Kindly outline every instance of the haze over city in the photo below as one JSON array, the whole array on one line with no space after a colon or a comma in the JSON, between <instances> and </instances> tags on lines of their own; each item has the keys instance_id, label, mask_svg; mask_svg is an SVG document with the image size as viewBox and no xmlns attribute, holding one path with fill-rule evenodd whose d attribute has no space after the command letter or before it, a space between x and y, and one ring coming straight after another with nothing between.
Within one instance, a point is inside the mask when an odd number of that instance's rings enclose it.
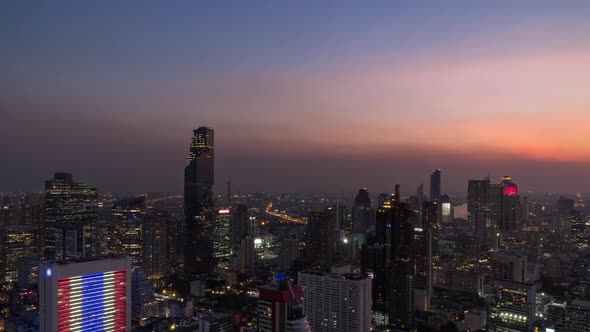
<instances>
[{"instance_id":1,"label":"haze over city","mask_svg":"<svg viewBox=\"0 0 590 332\"><path fill-rule=\"evenodd\" d=\"M37 191L55 169L75 173L76 177L107 191L181 191L188 137L196 126L209 126L216 129L216 185L222 190L226 180L232 180L235 191L352 191L365 186L376 192L390 190L395 182L410 192L420 183L428 183L427 175L436 167L444 170L443 184L448 193L465 192L467 179L490 175L496 183L505 174L517 179L523 191L583 192L589 185L590 141L586 125L590 119L590 66L590 4L583 1L523 1L496 6L489 3L430 3L346 2L281 4L269 2L218 4L199 2L177 4L136 2L40 3L21 1L0 4L0 34L3 44L0 54L0 136L3 148L0 181L4 190Z\"/></svg>"}]
</instances>

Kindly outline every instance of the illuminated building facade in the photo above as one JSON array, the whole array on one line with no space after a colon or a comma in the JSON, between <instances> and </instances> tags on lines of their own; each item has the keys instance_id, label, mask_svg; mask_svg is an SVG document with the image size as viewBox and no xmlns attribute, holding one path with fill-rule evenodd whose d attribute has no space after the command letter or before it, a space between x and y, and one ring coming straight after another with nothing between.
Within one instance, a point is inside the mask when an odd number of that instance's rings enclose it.
<instances>
[{"instance_id":1,"label":"illuminated building facade","mask_svg":"<svg viewBox=\"0 0 590 332\"><path fill-rule=\"evenodd\" d=\"M100 259L53 262L40 263L39 278L39 296L40 332L75 332L111 331L115 332L130 331L131 315L131 260L127 257L111 257Z\"/></svg>"},{"instance_id":2,"label":"illuminated building facade","mask_svg":"<svg viewBox=\"0 0 590 332\"><path fill-rule=\"evenodd\" d=\"M132 271L131 304L132 311L131 315L132 321L137 322L153 317L159 317L159 306L151 286L148 281L144 272L142 269L137 269Z\"/></svg>"},{"instance_id":3,"label":"illuminated building facade","mask_svg":"<svg viewBox=\"0 0 590 332\"><path fill-rule=\"evenodd\" d=\"M111 209L110 253L131 256L133 270L142 267L142 233L143 221L145 213L145 197L141 196L133 198L121 200L114 203Z\"/></svg>"},{"instance_id":4,"label":"illuminated building facade","mask_svg":"<svg viewBox=\"0 0 590 332\"><path fill-rule=\"evenodd\" d=\"M149 279L155 279L163 277L173 269L176 264L176 230L177 222L176 218L165 211L158 211L145 216L142 227L142 265L145 273Z\"/></svg>"},{"instance_id":5,"label":"illuminated building facade","mask_svg":"<svg viewBox=\"0 0 590 332\"><path fill-rule=\"evenodd\" d=\"M17 286L21 289L29 289L37 285L38 277L38 268L41 261L39 258L33 257L26 257L18 260L17 265Z\"/></svg>"},{"instance_id":6,"label":"illuminated building facade","mask_svg":"<svg viewBox=\"0 0 590 332\"><path fill-rule=\"evenodd\" d=\"M17 264L20 259L27 257L33 256L38 254L37 247L37 230L35 226L31 225L12 225L0 228L0 272L2 280L8 282L13 282L17 280Z\"/></svg>"},{"instance_id":7,"label":"illuminated building facade","mask_svg":"<svg viewBox=\"0 0 590 332\"><path fill-rule=\"evenodd\" d=\"M499 184L490 184L490 200L491 216L492 222L496 227L502 231L512 231L517 230L521 227L522 219L522 209L520 197L518 194L518 189L516 184L512 182L511 178L508 176L504 176Z\"/></svg>"},{"instance_id":8,"label":"illuminated building facade","mask_svg":"<svg viewBox=\"0 0 590 332\"><path fill-rule=\"evenodd\" d=\"M258 331L263 332L312 332L311 328L307 319L303 312L303 292L301 288L292 284L290 280L284 280L264 286L259 289L258 322Z\"/></svg>"},{"instance_id":9,"label":"illuminated building facade","mask_svg":"<svg viewBox=\"0 0 590 332\"><path fill-rule=\"evenodd\" d=\"M371 308L372 301L371 278L360 275L327 273L310 271L298 272L298 284L303 291L305 304L304 313L307 317L313 331L321 332L334 331L370 331L372 315Z\"/></svg>"},{"instance_id":10,"label":"illuminated building facade","mask_svg":"<svg viewBox=\"0 0 590 332\"><path fill-rule=\"evenodd\" d=\"M184 189L185 235L184 260L185 273L192 275L211 273L214 266L213 231L214 216L212 187L214 182L214 130L205 126L194 130L185 170Z\"/></svg>"},{"instance_id":11,"label":"illuminated building facade","mask_svg":"<svg viewBox=\"0 0 590 332\"><path fill-rule=\"evenodd\" d=\"M533 284L529 284L505 280L492 279L492 283L491 298L488 310L488 330L492 332L505 332L530 331L533 322L535 318L536 308L536 286Z\"/></svg>"},{"instance_id":12,"label":"illuminated building facade","mask_svg":"<svg viewBox=\"0 0 590 332\"><path fill-rule=\"evenodd\" d=\"M66 173L56 173L53 179L45 182L45 203L44 254L47 259L55 259L78 258L92 255L92 244L91 229L98 216L96 208L98 203L98 194L96 189L84 183L73 181L72 174ZM74 252L68 252L68 248L76 248Z\"/></svg>"},{"instance_id":13,"label":"illuminated building facade","mask_svg":"<svg viewBox=\"0 0 590 332\"><path fill-rule=\"evenodd\" d=\"M213 239L214 257L218 264L222 261L227 260L231 254L230 237L231 213L230 208L219 208L221 209L216 209Z\"/></svg>"}]
</instances>

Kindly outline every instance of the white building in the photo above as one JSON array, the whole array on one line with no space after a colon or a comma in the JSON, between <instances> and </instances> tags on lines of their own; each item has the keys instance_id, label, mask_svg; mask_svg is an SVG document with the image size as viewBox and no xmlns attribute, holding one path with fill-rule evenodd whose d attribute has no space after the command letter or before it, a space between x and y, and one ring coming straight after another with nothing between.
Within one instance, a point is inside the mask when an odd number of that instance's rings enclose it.
<instances>
[{"instance_id":1,"label":"white building","mask_svg":"<svg viewBox=\"0 0 590 332\"><path fill-rule=\"evenodd\" d=\"M110 331L115 332L130 331L131 323L131 261L128 256L49 262L44 262L39 265L39 275L38 279L39 291L40 331L45 332L89 331Z\"/></svg>"},{"instance_id":2,"label":"white building","mask_svg":"<svg viewBox=\"0 0 590 332\"><path fill-rule=\"evenodd\" d=\"M370 331L372 315L371 308L372 301L371 278L364 276L347 273L343 274L308 271L298 272L298 283L304 293L304 313L307 317L314 332L337 331Z\"/></svg>"}]
</instances>

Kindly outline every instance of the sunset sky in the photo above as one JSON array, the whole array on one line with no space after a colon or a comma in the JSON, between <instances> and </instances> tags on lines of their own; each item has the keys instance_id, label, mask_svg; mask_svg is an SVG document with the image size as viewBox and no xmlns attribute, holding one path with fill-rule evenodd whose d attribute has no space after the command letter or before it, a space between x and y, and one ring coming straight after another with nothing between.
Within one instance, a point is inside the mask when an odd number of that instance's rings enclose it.
<instances>
[{"instance_id":1,"label":"sunset sky","mask_svg":"<svg viewBox=\"0 0 590 332\"><path fill-rule=\"evenodd\" d=\"M183 170L193 128L204 125L216 129L216 183L219 191L230 178L236 191L353 191L362 186L373 192L387 191L400 182L403 192L411 192L421 182L427 185L429 174L436 168L443 168L443 192L466 193L468 179L509 175L525 190L577 192L590 191L590 1L262 1L2 1L0 11L0 191L39 190L54 171L70 171L76 178L108 191L182 191Z\"/></svg>"}]
</instances>

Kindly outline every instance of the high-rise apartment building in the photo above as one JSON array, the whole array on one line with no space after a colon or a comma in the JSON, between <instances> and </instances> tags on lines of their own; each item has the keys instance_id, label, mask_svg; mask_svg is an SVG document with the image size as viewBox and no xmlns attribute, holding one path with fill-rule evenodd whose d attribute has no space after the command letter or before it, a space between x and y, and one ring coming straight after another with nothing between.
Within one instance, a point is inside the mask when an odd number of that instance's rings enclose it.
<instances>
[{"instance_id":1,"label":"high-rise apartment building","mask_svg":"<svg viewBox=\"0 0 590 332\"><path fill-rule=\"evenodd\" d=\"M372 313L371 309L372 301L371 278L363 275L329 273L310 271L298 272L298 284L304 292L304 313L308 318L312 331L322 332L335 331L371 331Z\"/></svg>"},{"instance_id":2,"label":"high-rise apartment building","mask_svg":"<svg viewBox=\"0 0 590 332\"><path fill-rule=\"evenodd\" d=\"M40 332L77 332L112 331L117 332L130 331L131 325L131 260L127 257L111 257L96 259L40 263L39 274L39 296Z\"/></svg>"},{"instance_id":3,"label":"high-rise apartment building","mask_svg":"<svg viewBox=\"0 0 590 332\"><path fill-rule=\"evenodd\" d=\"M110 240L110 253L121 255L126 255L130 257L132 262L132 269L142 268L142 233L143 221L145 213L145 196L142 196L121 200L114 203L111 209Z\"/></svg>"},{"instance_id":4,"label":"high-rise apartment building","mask_svg":"<svg viewBox=\"0 0 590 332\"><path fill-rule=\"evenodd\" d=\"M84 183L73 181L72 174L66 173L56 173L53 179L45 182L45 223L44 232L45 256L49 259L60 259L86 257L92 255L92 226L97 220L97 214L98 194L96 189Z\"/></svg>"},{"instance_id":5,"label":"high-rise apartment building","mask_svg":"<svg viewBox=\"0 0 590 332\"><path fill-rule=\"evenodd\" d=\"M329 271L334 262L334 247L336 235L335 231L335 215L330 211L326 211L322 212L311 212L308 218L308 227L309 241L308 254L310 265L312 268L320 270Z\"/></svg>"},{"instance_id":6,"label":"high-rise apartment building","mask_svg":"<svg viewBox=\"0 0 590 332\"><path fill-rule=\"evenodd\" d=\"M213 231L214 216L212 187L214 182L214 130L205 126L194 130L184 174L184 196L185 230L184 263L185 272L190 275L206 274L212 272L214 266Z\"/></svg>"},{"instance_id":7,"label":"high-rise apartment building","mask_svg":"<svg viewBox=\"0 0 590 332\"><path fill-rule=\"evenodd\" d=\"M303 292L301 288L292 284L290 280L285 280L264 286L259 289L258 322L258 331L263 332L312 332L307 318L303 312Z\"/></svg>"}]
</instances>

